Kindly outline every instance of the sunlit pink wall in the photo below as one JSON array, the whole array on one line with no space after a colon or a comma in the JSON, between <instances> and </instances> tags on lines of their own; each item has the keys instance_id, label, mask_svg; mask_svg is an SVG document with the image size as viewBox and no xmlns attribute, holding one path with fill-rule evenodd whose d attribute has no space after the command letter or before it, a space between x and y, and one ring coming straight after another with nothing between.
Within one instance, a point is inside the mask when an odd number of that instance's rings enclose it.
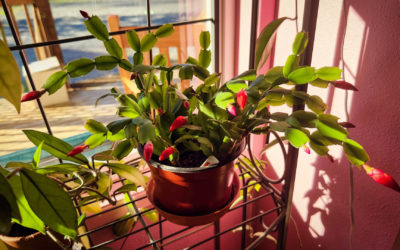
<instances>
[{"instance_id":1,"label":"sunlit pink wall","mask_svg":"<svg viewBox=\"0 0 400 250\"><path fill-rule=\"evenodd\" d=\"M350 136L364 146L371 158L370 165L385 171L400 181L400 170L399 165L400 155L397 151L400 144L400 124L399 120L400 90L400 6L397 0L382 1L366 0L347 0L345 9L348 14L346 36L344 43L344 61L346 65L345 75L347 80L355 84L360 91L350 95L348 108L351 122L357 125L356 129L350 129ZM349 249L350 243L349 192L349 166L340 149L334 149L332 153L336 159L334 164L314 154L308 155L301 151L300 154L295 187L293 216L299 228L303 249ZM352 245L353 249L391 249L400 226L400 194L373 182L364 172L354 168L354 203L355 221ZM344 29L342 1L320 1L320 6L313 60L313 66L320 67L330 65L340 66L340 44ZM294 22L288 22L283 26L278 35L275 59L275 65L283 65L290 52L292 40L295 34ZM333 114L345 118L344 107L345 91L332 89L315 90L311 88L311 93L321 95L332 108L328 111ZM294 0L280 0L279 16L294 16ZM272 150L268 155L277 167L277 172L281 171L279 152ZM288 249L299 249L297 239L290 236ZM299 1L299 11L303 8L303 1Z\"/></svg>"}]
</instances>

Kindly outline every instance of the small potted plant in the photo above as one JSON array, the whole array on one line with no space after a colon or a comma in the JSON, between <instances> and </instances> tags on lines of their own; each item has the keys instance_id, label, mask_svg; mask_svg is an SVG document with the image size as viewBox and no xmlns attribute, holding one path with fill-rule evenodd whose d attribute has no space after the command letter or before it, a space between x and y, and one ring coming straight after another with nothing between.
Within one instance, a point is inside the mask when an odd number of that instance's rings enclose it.
<instances>
[{"instance_id":1,"label":"small potted plant","mask_svg":"<svg viewBox=\"0 0 400 250\"><path fill-rule=\"evenodd\" d=\"M129 165L114 161L112 154L107 151L94 155L91 162L79 152L84 148L75 148L67 143L55 137L42 132L31 130L23 131L33 143L38 146L31 163L15 162L9 162L4 168L0 166L0 200L2 211L0 227L0 239L11 247L25 249L40 249L44 247L57 248L57 245L65 249L72 246L77 240L77 230L85 219L85 212L78 217L76 206L80 205L84 210L86 204L106 200L112 205L116 204L116 194L136 191L137 185L145 185L145 178L138 169L134 169ZM42 149L64 162L57 164L40 166L39 162ZM125 184L111 192L113 183L111 173L115 173L126 179ZM87 129L92 129L94 122L86 125ZM124 221L117 225L123 228ZM62 238L67 237L69 241ZM101 125L95 128L100 129ZM112 139L111 135L108 139Z\"/></svg>"},{"instance_id":2,"label":"small potted plant","mask_svg":"<svg viewBox=\"0 0 400 250\"><path fill-rule=\"evenodd\" d=\"M115 89L111 89L110 93L102 97L113 96L120 104L116 112L123 118L112 122L105 127L92 120L87 124L97 124L88 130L93 133L91 139L78 149L95 147L104 142L108 136L121 136L113 151L114 157L121 159L136 147L151 169L152 177L147 187L149 198L163 215L176 223L188 225L195 225L208 223L224 213L234 199L238 189L237 177L233 169L234 161L244 149L246 139L249 135L272 133L278 135L276 140L286 140L296 148L303 147L307 150L311 149L320 155L329 157L329 147L333 145L342 146L347 157L352 164L363 168L377 181L400 191L397 183L386 174L374 175L375 170L364 164L370 159L361 145L349 138L347 128L353 124L339 122L339 117L325 113L327 106L320 97L296 90L293 86L307 84L317 87L330 85L347 90L356 90L354 86L341 80L341 70L335 67L323 67L318 69L308 66L299 65L299 55L306 49L308 38L305 32L298 33L293 44L292 53L288 58L284 66L273 67L265 74L257 74L257 70L263 66L270 51L273 35L279 26L286 18L277 19L263 29L256 43L255 69L249 70L224 83L220 83L220 73L210 73L207 69L211 62L210 35L207 31L200 34L201 50L197 59L189 57L186 63L168 66L165 55L157 55L154 59L152 65L143 65L143 53L150 50L160 38L166 37L173 32L173 25L167 24L162 26L154 32L150 32L140 40L134 29L125 33L134 52L133 61L123 59L121 49L115 39L111 38L106 27L97 16L91 16L85 12L81 12L86 20L84 22L89 32L96 38L102 41L109 54L92 59L84 58L70 62L63 71L58 72L51 76L39 91L28 93L22 100L30 100L38 98L45 93L52 94L64 84L67 78L85 75L93 70L109 70L118 66L132 73L131 80L136 84L138 91L134 93L122 93ZM307 110L296 111L292 113L270 112L269 106L289 105L306 104ZM174 74L179 76L180 80L192 80L194 76L201 81L200 85L182 90L173 82Z\"/></svg>"}]
</instances>

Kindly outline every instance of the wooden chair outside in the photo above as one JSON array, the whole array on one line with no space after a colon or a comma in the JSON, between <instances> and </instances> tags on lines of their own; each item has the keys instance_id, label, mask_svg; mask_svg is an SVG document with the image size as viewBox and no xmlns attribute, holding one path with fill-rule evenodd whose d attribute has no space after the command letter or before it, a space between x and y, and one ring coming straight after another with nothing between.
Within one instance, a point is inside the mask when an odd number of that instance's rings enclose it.
<instances>
[{"instance_id":1,"label":"wooden chair outside","mask_svg":"<svg viewBox=\"0 0 400 250\"><path fill-rule=\"evenodd\" d=\"M167 65L179 63L184 63L188 56L189 55L197 58L200 49L199 36L202 30L206 30L206 25L202 23L194 24L178 26L174 27L175 31L172 35L166 38L162 38L158 40L153 49L153 56L159 53L154 53L157 49L160 54L164 54L168 61ZM130 79L131 73L119 67L120 78L126 93L131 93L137 91L136 85ZM125 30L130 30L139 27L135 26L129 26L121 27L118 15L110 15L108 18L108 24L111 32ZM123 58L129 59L125 49L130 48L125 34L113 36L121 47L123 51ZM149 64L150 62L149 51L144 54L144 59L143 64ZM181 88L183 89L189 86L189 81L186 80L181 83ZM137 33L141 39L148 31L141 31ZM192 49L192 53L188 54L188 50Z\"/></svg>"},{"instance_id":2,"label":"wooden chair outside","mask_svg":"<svg viewBox=\"0 0 400 250\"><path fill-rule=\"evenodd\" d=\"M51 8L48 0L6 0L7 5L10 9L11 17L13 24L17 32L17 36L21 39L13 9L14 6L22 6L24 11L29 31L31 35L33 43L35 43L58 40L53 17L51 12ZM60 45L56 44L55 45L39 47L34 47L37 60L43 60L52 56L56 56L61 66L65 65L61 50ZM0 31L2 35L4 42L6 42L3 26L0 21ZM33 18L30 17L29 6L31 4L33 13ZM32 23L32 19L33 19L33 25Z\"/></svg>"}]
</instances>

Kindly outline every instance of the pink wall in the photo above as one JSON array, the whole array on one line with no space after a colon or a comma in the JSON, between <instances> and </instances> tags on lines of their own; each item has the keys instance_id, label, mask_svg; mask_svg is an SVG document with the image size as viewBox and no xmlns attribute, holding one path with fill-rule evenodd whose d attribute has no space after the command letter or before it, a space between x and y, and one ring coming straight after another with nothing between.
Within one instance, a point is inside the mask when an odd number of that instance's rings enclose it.
<instances>
[{"instance_id":1,"label":"pink wall","mask_svg":"<svg viewBox=\"0 0 400 250\"><path fill-rule=\"evenodd\" d=\"M349 103L350 121L358 126L350 131L351 137L362 144L371 157L370 165L388 173L400 182L400 169L398 165L400 154L396 153L400 140L399 104L400 88L398 81L400 74L400 28L399 1L346 0L346 11L348 15L348 23L344 49L344 60L346 64L346 79L355 84L360 91L349 95ZM350 249L349 189L349 164L340 149L334 149L333 154L336 159L334 164L314 154L308 155L302 152L300 154L295 187L293 217L299 228L303 249ZM353 249L391 249L400 226L400 194L373 182L365 173L354 167L354 202L355 222L352 245ZM341 1L320 1L319 15L313 59L313 66L319 67L327 65L339 66L341 38L344 30L344 24L342 19L343 7ZM290 51L294 24L289 22L283 26L279 34L275 57L275 65L283 65ZM328 112L344 118L344 91L335 89L317 90L310 88L311 92L322 95L327 103L333 107ZM293 1L280 0L279 16L293 16L294 10ZM299 249L298 242L291 225L287 249ZM269 157L276 167L276 171L281 172L280 155L275 160L273 151ZM298 8L302 12L302 3Z\"/></svg>"}]
</instances>

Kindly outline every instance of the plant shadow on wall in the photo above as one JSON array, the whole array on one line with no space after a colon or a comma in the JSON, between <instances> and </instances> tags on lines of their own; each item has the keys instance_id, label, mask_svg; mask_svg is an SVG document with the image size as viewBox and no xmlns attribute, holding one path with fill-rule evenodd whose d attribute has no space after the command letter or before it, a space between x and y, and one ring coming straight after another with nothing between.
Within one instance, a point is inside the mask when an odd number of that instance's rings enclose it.
<instances>
[{"instance_id":1,"label":"plant shadow on wall","mask_svg":"<svg viewBox=\"0 0 400 250\"><path fill-rule=\"evenodd\" d=\"M354 84L360 90L349 101L349 121L357 127L350 130L352 137L363 145L370 154L372 165L393 176L399 176L400 172L397 164L400 160L398 152L398 144L400 137L398 130L398 122L393 114L393 110L399 106L399 99L400 89L397 83L400 77L399 66L399 48L400 36L397 23L400 21L392 2L388 1L382 4L380 11L384 16L376 16L371 13L371 9L377 8L374 1L348 1L345 11L348 15L347 22L352 25L362 25L357 32L352 32L355 26L351 26L346 35L344 61L346 72L346 76L354 79ZM299 207L291 212L300 230L305 249L333 249L332 243L335 243L334 249L349 249L351 224L350 217L350 176L348 163L343 155L332 164L326 159L319 157L314 161L312 170L308 170L304 174L314 172L313 182L311 186L297 192L308 201L305 217L300 215L299 210L304 209ZM399 211L400 203L398 193L376 185L353 166L354 170L354 225L352 239L353 249L391 249L400 225ZM330 88L327 105L334 108L339 106L338 111L331 111L335 113L343 111L343 91ZM341 58L340 54L341 40L346 29L346 24L342 15L339 27L338 38L336 42L336 57L333 65L339 65ZM352 49L359 52L354 60Z\"/></svg>"}]
</instances>

